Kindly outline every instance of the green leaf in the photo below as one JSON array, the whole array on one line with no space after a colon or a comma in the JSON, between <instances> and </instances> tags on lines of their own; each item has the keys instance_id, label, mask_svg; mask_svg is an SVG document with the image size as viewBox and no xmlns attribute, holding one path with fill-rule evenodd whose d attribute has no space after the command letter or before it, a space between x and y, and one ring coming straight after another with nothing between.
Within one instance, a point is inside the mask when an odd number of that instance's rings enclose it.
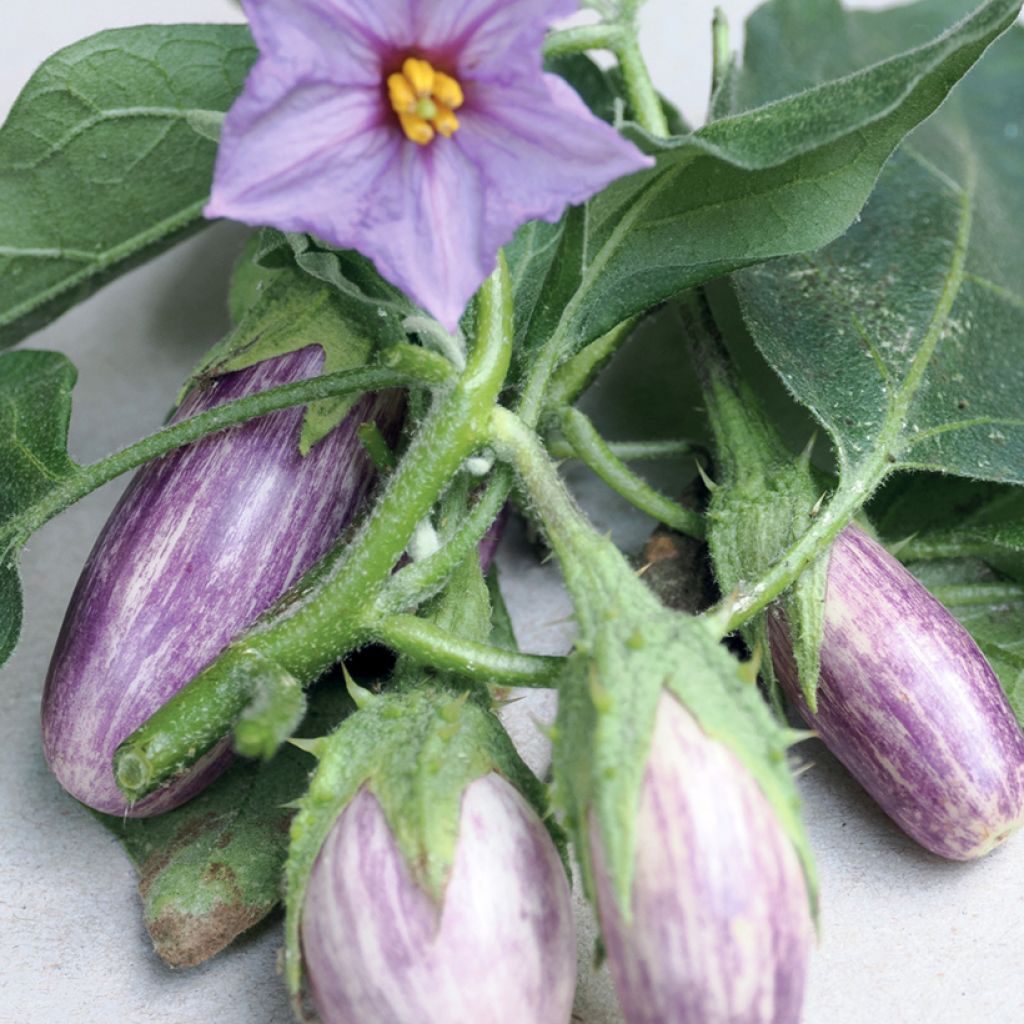
<instances>
[{"instance_id":1,"label":"green leaf","mask_svg":"<svg viewBox=\"0 0 1024 1024\"><path fill-rule=\"evenodd\" d=\"M71 409L71 394L77 374L73 365L65 356L52 352L21 351L0 356L0 494L0 664L6 661L16 645L22 621L23 604L17 557L35 525L27 522L24 514L76 473L78 469L67 453L67 435Z\"/></svg>"},{"instance_id":2,"label":"green leaf","mask_svg":"<svg viewBox=\"0 0 1024 1024\"><path fill-rule=\"evenodd\" d=\"M835 443L843 483L866 497L893 467L924 468L995 481L1024 482L1024 368L1019 355L1024 328L1024 258L1015 227L1024 217L1024 133L1019 111L1024 110L1024 30L1014 26L953 95L941 112L911 137L887 167L861 219L841 240L811 256L781 261L737 274L735 285L748 326L759 348L793 393L826 428ZM856 22L862 38L870 25L876 45L893 45L896 33L914 20L903 10L891 25L882 14Z\"/></svg>"},{"instance_id":3,"label":"green leaf","mask_svg":"<svg viewBox=\"0 0 1024 1024\"><path fill-rule=\"evenodd\" d=\"M996 673L1018 720L1024 728L1024 594L1019 587L1000 586L1000 577L978 559L953 559L941 561L911 564L910 568L919 579L940 598L975 639Z\"/></svg>"},{"instance_id":4,"label":"green leaf","mask_svg":"<svg viewBox=\"0 0 1024 1024\"><path fill-rule=\"evenodd\" d=\"M240 264L233 281L230 305L240 319L234 331L210 352L183 388L183 392L202 379L250 367L271 358L317 344L324 352L323 374L366 366L372 353L384 346L406 342L400 311L391 305L381 306L361 290L345 289L304 271L294 264L271 270L249 259ZM359 396L347 396L314 403L308 406L299 445L304 454L333 430L349 412ZM331 266L340 267L345 254L325 254Z\"/></svg>"},{"instance_id":5,"label":"green leaf","mask_svg":"<svg viewBox=\"0 0 1024 1024\"><path fill-rule=\"evenodd\" d=\"M287 854L289 825L294 811L288 806L303 794L312 764L308 755L293 747L286 747L267 765L241 761L190 803L158 817L135 820L96 815L119 840L138 870L144 922L158 954L172 967L192 967L214 956L241 934L266 917L281 901L282 873ZM316 690L300 736L317 736L336 725L353 707L336 679Z\"/></svg>"},{"instance_id":6,"label":"green leaf","mask_svg":"<svg viewBox=\"0 0 1024 1024\"><path fill-rule=\"evenodd\" d=\"M883 165L902 138L937 108L951 88L1017 15L1018 0L990 0L972 17L938 39L847 77L765 106L712 123L692 135L662 141L634 136L658 161L655 169L618 181L557 227L535 229L528 278L537 295L535 312L525 334L531 348L556 337L563 356L685 288L774 257L817 249L846 230L861 210ZM534 282L545 263L547 278L538 290Z\"/></svg>"},{"instance_id":7,"label":"green leaf","mask_svg":"<svg viewBox=\"0 0 1024 1024\"><path fill-rule=\"evenodd\" d=\"M20 95L0 133L0 279L5 281L0 306L0 347L10 345L39 328L119 274L168 247L202 223L202 208L209 190L216 147L210 136L216 115L226 111L238 93L255 53L247 27L235 25L155 25L102 32L56 53L39 68Z\"/></svg>"},{"instance_id":8,"label":"green leaf","mask_svg":"<svg viewBox=\"0 0 1024 1024\"><path fill-rule=\"evenodd\" d=\"M896 479L872 505L871 512L876 526L896 547L896 551L904 561L981 558L999 571L1019 581L1024 581L1024 488L950 477L936 477L930 474L914 474Z\"/></svg>"}]
</instances>

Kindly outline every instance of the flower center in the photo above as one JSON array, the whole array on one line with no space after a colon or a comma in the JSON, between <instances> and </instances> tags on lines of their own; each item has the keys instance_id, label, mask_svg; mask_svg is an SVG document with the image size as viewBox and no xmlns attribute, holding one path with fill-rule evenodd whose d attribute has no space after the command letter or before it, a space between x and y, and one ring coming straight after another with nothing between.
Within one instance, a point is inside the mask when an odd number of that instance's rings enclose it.
<instances>
[{"instance_id":1,"label":"flower center","mask_svg":"<svg viewBox=\"0 0 1024 1024\"><path fill-rule=\"evenodd\" d=\"M390 75L387 80L390 102L407 138L424 147L434 140L437 133L449 138L459 129L459 122L454 112L464 104L463 90L456 79L435 69L428 61L409 57L404 62L401 71Z\"/></svg>"}]
</instances>

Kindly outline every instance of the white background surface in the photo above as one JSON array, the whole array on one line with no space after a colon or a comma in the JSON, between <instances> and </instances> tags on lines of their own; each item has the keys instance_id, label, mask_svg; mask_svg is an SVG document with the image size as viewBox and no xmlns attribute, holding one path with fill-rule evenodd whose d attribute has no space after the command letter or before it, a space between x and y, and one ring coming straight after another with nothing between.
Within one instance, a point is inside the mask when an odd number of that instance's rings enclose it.
<instances>
[{"instance_id":1,"label":"white background surface","mask_svg":"<svg viewBox=\"0 0 1024 1024\"><path fill-rule=\"evenodd\" d=\"M20 650L0 675L0 1024L129 1022L133 1024L286 1024L291 1018L276 967L280 925L259 929L213 963L181 974L166 970L150 951L140 921L132 869L112 838L61 792L47 771L38 746L38 703L48 660L71 588L121 485L112 485L52 523L33 539L25 556L26 626ZM823 892L823 942L813 961L804 1024L974 1024L1024 1021L1024 989L1018 953L1024 932L1024 839L1018 838L979 864L954 866L922 852L893 828L819 746L807 745L802 755L816 762L801 779L811 837L818 856ZM185 374L227 326L223 309L227 275L241 235L232 227L218 227L118 282L32 339L30 345L64 350L81 368L72 427L72 452L78 460L91 461L157 427ZM0 117L37 64L52 51L98 29L147 21L235 20L238 11L226 0L5 0L0 8ZM705 0L652 0L645 12L645 41L658 85L699 124L709 72L707 30L713 5ZM567 604L552 567L533 566L514 534L506 548L508 594L524 645L549 652L565 649ZM582 473L575 473L597 522L629 550L640 546L651 525L610 499ZM605 976L589 976L580 989L579 1019L589 1024L619 1021ZM736 29L753 4L735 0L725 5Z\"/></svg>"}]
</instances>

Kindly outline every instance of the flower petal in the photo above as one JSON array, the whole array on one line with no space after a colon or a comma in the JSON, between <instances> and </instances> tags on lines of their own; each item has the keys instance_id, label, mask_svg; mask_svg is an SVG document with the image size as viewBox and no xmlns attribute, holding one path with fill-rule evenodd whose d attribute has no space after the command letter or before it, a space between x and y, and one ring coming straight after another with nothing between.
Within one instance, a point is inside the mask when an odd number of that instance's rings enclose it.
<instances>
[{"instance_id":1,"label":"flower petal","mask_svg":"<svg viewBox=\"0 0 1024 1024\"><path fill-rule=\"evenodd\" d=\"M540 67L540 47L546 32L554 20L572 13L579 8L578 0L463 0L455 4L450 0L412 0L416 13L416 41L428 52L448 55L461 75L469 76L482 69L498 70L510 62L521 65L524 60L534 67Z\"/></svg>"},{"instance_id":2,"label":"flower petal","mask_svg":"<svg viewBox=\"0 0 1024 1024\"><path fill-rule=\"evenodd\" d=\"M472 108L465 109L462 128L453 140L481 170L486 180L487 212L482 244L485 251L508 243L519 225L533 219L556 221L568 205L581 203L618 178L652 167L654 162L609 126L592 115L577 94L560 78L546 74L534 80L521 81L513 103L504 84L476 82Z\"/></svg>"},{"instance_id":3,"label":"flower petal","mask_svg":"<svg viewBox=\"0 0 1024 1024\"><path fill-rule=\"evenodd\" d=\"M262 60L252 72L245 91L229 111L222 134L208 216L227 216L247 223L283 226L297 209L315 204L327 209L347 207L350 196L342 169L372 165L373 155L393 134L384 126L383 100L377 90L340 87L325 82L293 83L282 79L278 66Z\"/></svg>"},{"instance_id":4,"label":"flower petal","mask_svg":"<svg viewBox=\"0 0 1024 1024\"><path fill-rule=\"evenodd\" d=\"M323 75L338 84L379 84L385 63L396 50L411 45L414 21L411 7L415 0L390 0L386 4L375 0L244 0L244 6L254 36L262 54L290 67L296 77Z\"/></svg>"},{"instance_id":5,"label":"flower petal","mask_svg":"<svg viewBox=\"0 0 1024 1024\"><path fill-rule=\"evenodd\" d=\"M483 184L479 170L451 140L440 139L427 148L402 140L395 160L369 185L373 196L372 212L358 225L358 234L334 242L359 249L373 259L381 273L453 332L471 297L496 265L497 247L489 248L483 240L484 203Z\"/></svg>"}]
</instances>

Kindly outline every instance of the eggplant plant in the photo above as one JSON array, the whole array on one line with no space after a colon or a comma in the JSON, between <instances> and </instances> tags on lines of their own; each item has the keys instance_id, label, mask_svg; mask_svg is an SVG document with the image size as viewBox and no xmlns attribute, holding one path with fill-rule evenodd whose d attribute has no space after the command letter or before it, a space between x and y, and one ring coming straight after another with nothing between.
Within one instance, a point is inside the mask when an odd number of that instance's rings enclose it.
<instances>
[{"instance_id":1,"label":"eggplant plant","mask_svg":"<svg viewBox=\"0 0 1024 1024\"><path fill-rule=\"evenodd\" d=\"M845 11L836 0L769 0L749 21L742 60L717 16L708 123L694 130L655 88L640 45L640 0L594 0L591 21L564 25L571 0L242 2L247 25L151 25L102 33L61 51L31 78L0 133L0 345L16 345L120 273L218 217L252 227L227 296L235 326L188 380L176 415L163 429L87 466L67 449L75 368L65 354L21 347L0 356L0 661L15 649L24 610L17 555L42 524L118 475L139 470L97 542L74 593L43 692L43 752L61 786L105 818L139 867L145 919L160 953L176 967L201 963L285 899L285 977L295 1010L338 1024L567 1023L579 979L570 875L592 904L623 1017L631 1024L799 1024L812 971L819 887L795 770L817 733L907 833L944 858L977 858L1021 823L1024 741L1014 716L1021 663L1009 637L1020 620L1024 257L1011 226L1023 217L1024 45L1019 0L926 0L894 12ZM561 656L521 651L489 562L510 507L550 546L572 605L575 640ZM691 595L717 582L712 605L673 610L610 535L587 519L566 487L558 460L579 460L622 499L690 539ZM984 523L946 522L938 541L926 501L885 514L888 551L869 529L888 488L928 473L940 505L966 476L1003 489ZM549 785L530 774L501 720L518 687L557 691ZM631 340L651 330L690 362L648 363L593 421L579 402ZM667 457L700 464L707 504L675 501L633 464ZM635 422L637 438L609 440L599 424Z\"/></svg>"}]
</instances>

